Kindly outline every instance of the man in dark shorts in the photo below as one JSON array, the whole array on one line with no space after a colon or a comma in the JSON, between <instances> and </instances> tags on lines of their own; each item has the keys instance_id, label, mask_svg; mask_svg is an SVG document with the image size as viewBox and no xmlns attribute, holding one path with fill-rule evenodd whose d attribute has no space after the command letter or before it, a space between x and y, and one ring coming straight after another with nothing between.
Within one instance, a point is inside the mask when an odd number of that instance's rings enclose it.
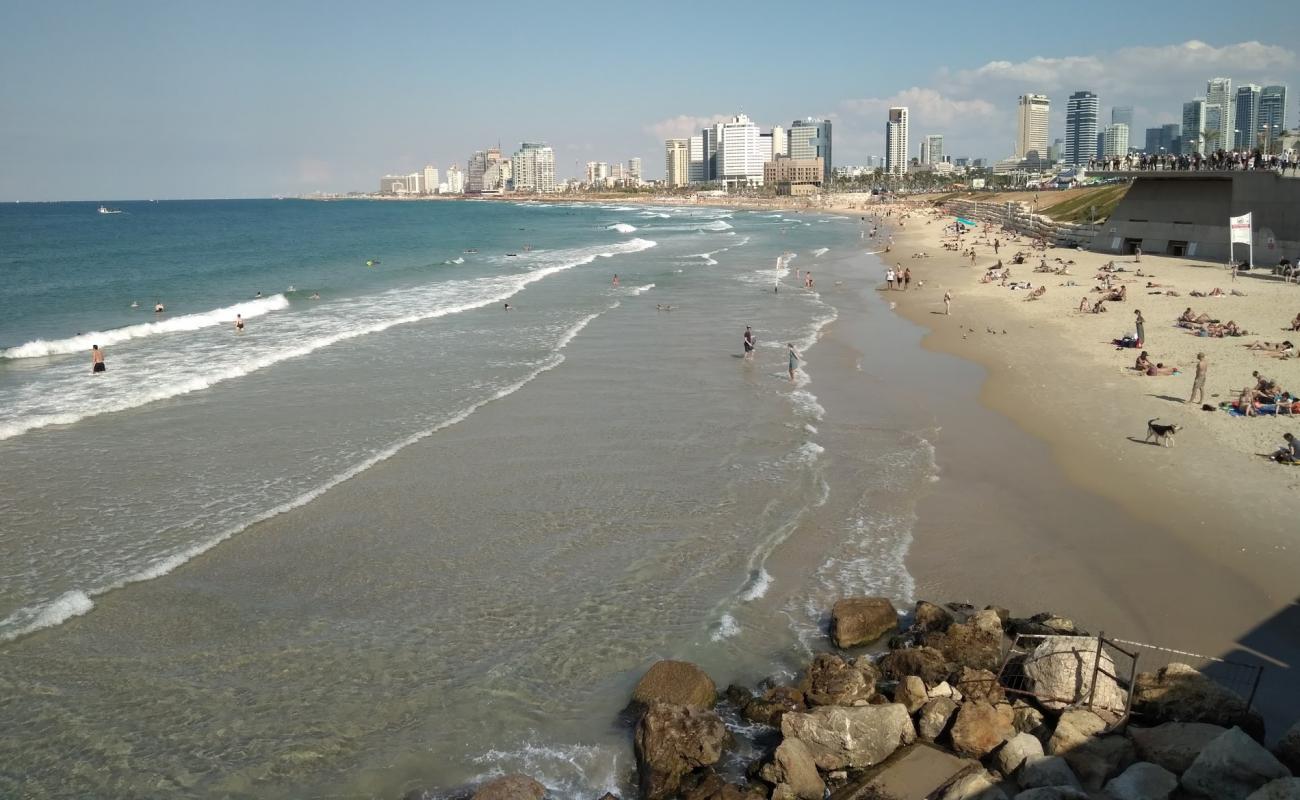
<instances>
[{"instance_id":1,"label":"man in dark shorts","mask_svg":"<svg viewBox=\"0 0 1300 800\"><path fill-rule=\"evenodd\" d=\"M98 344L92 345L92 374L105 372L106 368L103 351L99 349Z\"/></svg>"},{"instance_id":2,"label":"man in dark shorts","mask_svg":"<svg viewBox=\"0 0 1300 800\"><path fill-rule=\"evenodd\" d=\"M751 358L754 351L755 343L755 339L750 326L747 325L743 336L744 356L747 359Z\"/></svg>"}]
</instances>

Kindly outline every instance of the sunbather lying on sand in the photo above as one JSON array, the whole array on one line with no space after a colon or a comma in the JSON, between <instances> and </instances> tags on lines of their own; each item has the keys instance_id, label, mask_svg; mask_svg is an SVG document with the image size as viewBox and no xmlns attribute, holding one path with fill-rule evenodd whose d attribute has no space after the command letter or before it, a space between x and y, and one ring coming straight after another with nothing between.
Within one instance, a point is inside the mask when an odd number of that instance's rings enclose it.
<instances>
[{"instance_id":1,"label":"sunbather lying on sand","mask_svg":"<svg viewBox=\"0 0 1300 800\"><path fill-rule=\"evenodd\" d=\"M1256 342L1244 345L1248 349L1256 351L1265 351L1271 354L1277 354L1288 353L1295 350L1294 345L1289 339L1282 342L1274 343L1265 341L1261 342Z\"/></svg>"},{"instance_id":2,"label":"sunbather lying on sand","mask_svg":"<svg viewBox=\"0 0 1300 800\"><path fill-rule=\"evenodd\" d=\"M1026 301L1030 301L1037 300L1046 293L1047 289L1046 285L1040 285L1038 288L1034 289L1026 299Z\"/></svg>"},{"instance_id":3,"label":"sunbather lying on sand","mask_svg":"<svg viewBox=\"0 0 1300 800\"><path fill-rule=\"evenodd\" d=\"M1225 293L1217 287L1208 292L1202 292L1198 290L1192 290L1189 295L1196 297L1222 297Z\"/></svg>"},{"instance_id":4,"label":"sunbather lying on sand","mask_svg":"<svg viewBox=\"0 0 1300 800\"><path fill-rule=\"evenodd\" d=\"M1148 364L1145 374L1148 376L1166 376L1179 374L1179 370L1175 367L1167 367L1160 362L1155 364Z\"/></svg>"},{"instance_id":5,"label":"sunbather lying on sand","mask_svg":"<svg viewBox=\"0 0 1300 800\"><path fill-rule=\"evenodd\" d=\"M1196 315L1189 306L1178 319L1179 322L1196 323L1203 324L1213 322L1218 322L1218 320L1212 319L1208 314L1204 313Z\"/></svg>"}]
</instances>

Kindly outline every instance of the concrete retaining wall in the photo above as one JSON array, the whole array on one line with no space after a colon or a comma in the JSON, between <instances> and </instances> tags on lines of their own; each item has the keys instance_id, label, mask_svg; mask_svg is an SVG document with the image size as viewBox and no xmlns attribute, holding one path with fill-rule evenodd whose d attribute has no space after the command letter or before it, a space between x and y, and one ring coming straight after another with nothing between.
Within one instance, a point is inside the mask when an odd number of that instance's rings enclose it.
<instances>
[{"instance_id":1,"label":"concrete retaining wall","mask_svg":"<svg viewBox=\"0 0 1300 800\"><path fill-rule=\"evenodd\" d=\"M1017 202L991 203L960 199L945 202L942 207L950 213L984 224L1005 227L1020 234L1043 239L1056 246L1089 248L1101 226L1095 225L1058 222L1044 215L1031 213L1025 204Z\"/></svg>"}]
</instances>

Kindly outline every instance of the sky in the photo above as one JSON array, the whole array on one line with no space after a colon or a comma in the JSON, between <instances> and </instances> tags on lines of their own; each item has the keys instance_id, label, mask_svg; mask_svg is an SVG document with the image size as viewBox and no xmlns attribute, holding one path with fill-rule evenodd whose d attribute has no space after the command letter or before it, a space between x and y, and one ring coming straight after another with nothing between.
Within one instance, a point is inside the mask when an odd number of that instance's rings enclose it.
<instances>
[{"instance_id":1,"label":"sky","mask_svg":"<svg viewBox=\"0 0 1300 800\"><path fill-rule=\"evenodd\" d=\"M1147 3L1090 2L1084 14L1075 3L944 4L699 0L642 2L401 2L132 0L128 2L0 0L0 200L260 197L326 191L377 190L380 175L465 163L473 151L498 144L510 152L522 141L545 141L555 148L558 178L580 175L585 162L642 158L646 177L663 176L663 139L688 135L707 122L744 112L765 128L809 116L832 119L834 162L848 166L882 153L886 107L909 105L911 156L925 134L943 133L947 155L998 159L1012 154L1017 96L1036 91L1052 98L1052 138L1063 137L1066 96L1082 88L1099 93L1104 123L1112 105L1133 105L1136 144L1145 128L1180 120L1182 102L1202 94L1211 77L1289 86L1287 125L1296 127L1300 96L1300 24L1291 3L1263 0L1236 14L1219 2Z\"/></svg>"}]
</instances>

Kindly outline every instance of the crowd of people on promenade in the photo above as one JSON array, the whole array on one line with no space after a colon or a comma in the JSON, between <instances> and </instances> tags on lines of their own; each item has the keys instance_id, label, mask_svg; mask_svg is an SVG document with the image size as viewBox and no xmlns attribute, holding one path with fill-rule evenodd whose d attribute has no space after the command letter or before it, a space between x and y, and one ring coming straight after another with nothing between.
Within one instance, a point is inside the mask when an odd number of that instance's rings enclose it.
<instances>
[{"instance_id":1,"label":"crowd of people on promenade","mask_svg":"<svg viewBox=\"0 0 1300 800\"><path fill-rule=\"evenodd\" d=\"M1300 151L1289 149L1277 154L1266 154L1258 148L1252 150L1227 150L1220 149L1205 154L1198 152L1190 154L1158 153L1130 153L1124 156L1090 159L1088 169L1096 171L1230 171L1269 170L1284 174L1289 170L1292 176L1300 172Z\"/></svg>"}]
</instances>

